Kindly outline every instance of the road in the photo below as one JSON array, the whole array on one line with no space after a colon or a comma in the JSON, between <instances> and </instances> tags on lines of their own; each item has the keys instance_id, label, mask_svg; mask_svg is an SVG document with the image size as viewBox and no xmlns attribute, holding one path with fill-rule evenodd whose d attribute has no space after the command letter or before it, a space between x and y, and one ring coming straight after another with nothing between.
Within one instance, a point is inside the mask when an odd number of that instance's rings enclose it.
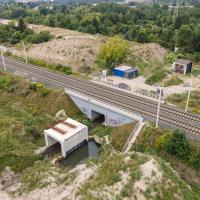
<instances>
[{"instance_id":1,"label":"road","mask_svg":"<svg viewBox=\"0 0 200 200\"><path fill-rule=\"evenodd\" d=\"M102 85L85 80L81 79L55 72L51 71L47 69L18 61L5 57L6 66L8 70L22 75L30 79L57 87L62 88L68 88L77 92L101 101L108 104L116 106L125 111L132 112L140 115L146 119L155 123L158 103L155 101L141 97L135 95ZM186 113L173 107L163 104L161 104L160 115L160 125L167 127L170 127L174 129L178 128L184 130L190 136L195 139L200 139L200 116L190 113ZM2 59L0 59L0 67L3 67Z\"/></svg>"}]
</instances>

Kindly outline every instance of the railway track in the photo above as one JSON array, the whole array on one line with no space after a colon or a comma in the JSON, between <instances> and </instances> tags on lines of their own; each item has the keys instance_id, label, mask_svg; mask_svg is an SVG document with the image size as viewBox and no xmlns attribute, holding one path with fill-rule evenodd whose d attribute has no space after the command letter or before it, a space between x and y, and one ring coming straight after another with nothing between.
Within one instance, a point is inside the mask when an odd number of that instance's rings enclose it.
<instances>
[{"instance_id":1,"label":"railway track","mask_svg":"<svg viewBox=\"0 0 200 200\"><path fill-rule=\"evenodd\" d=\"M75 91L109 104L130 112L134 112L143 116L144 117L154 120L156 119L157 105L158 104L156 101L152 101L126 92L119 91L113 88L108 87L84 80L81 80L77 78L63 75L64 74L55 73L43 68L17 61L13 60L9 58L5 58L5 62L8 69L13 70L17 70L22 72L27 73L33 77L41 79L41 81L46 81L52 83L61 87L62 88L69 88ZM200 116L184 112L166 105L162 104L160 112L160 121L165 124L173 126L178 127L188 132L191 132L200 135ZM0 63L2 66L2 61L0 58Z\"/></svg>"},{"instance_id":2,"label":"railway track","mask_svg":"<svg viewBox=\"0 0 200 200\"><path fill-rule=\"evenodd\" d=\"M109 88L109 92L115 93L117 95L125 98L128 99L134 103L134 102L138 102L147 105L156 109L157 107L157 103L156 101L152 101L139 96L133 95L129 93L125 92L120 92L119 94L119 91L113 88ZM162 104L161 107L161 111L163 111L175 115L173 114L177 114L182 117L193 120L193 121L200 122L200 116L188 113L186 113L182 111L166 105ZM44 75L44 73L54 78L67 79L71 81L81 81L82 83L83 84L88 86L88 81L82 80L73 77L62 75L64 74L53 74L48 70L38 67L37 71ZM21 66L18 66L22 69L24 67L35 70L35 66L29 64L29 65L26 64L18 61L14 61L10 59L6 58L5 57L5 62L9 63L11 63L7 65L11 67L17 63ZM100 85L96 83L90 82L90 87L94 87L99 89L108 90L108 87ZM1 63L1 58L0 61ZM134 96L134 100L133 98Z\"/></svg>"}]
</instances>

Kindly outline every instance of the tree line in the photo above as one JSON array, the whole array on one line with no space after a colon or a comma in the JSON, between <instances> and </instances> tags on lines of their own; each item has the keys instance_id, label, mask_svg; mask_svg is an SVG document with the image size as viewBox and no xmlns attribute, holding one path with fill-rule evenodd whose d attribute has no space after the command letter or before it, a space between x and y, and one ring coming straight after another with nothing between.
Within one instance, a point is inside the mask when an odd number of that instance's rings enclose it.
<instances>
[{"instance_id":1,"label":"tree line","mask_svg":"<svg viewBox=\"0 0 200 200\"><path fill-rule=\"evenodd\" d=\"M42 31L38 33L33 33L35 32L31 29L27 27L27 25L21 17L17 23L14 23L14 22L7 25L1 24L0 27L0 42L3 43L10 42L8 43L15 44L21 42L22 40L26 42L36 44L45 42L49 41L52 37L48 31Z\"/></svg>"}]
</instances>

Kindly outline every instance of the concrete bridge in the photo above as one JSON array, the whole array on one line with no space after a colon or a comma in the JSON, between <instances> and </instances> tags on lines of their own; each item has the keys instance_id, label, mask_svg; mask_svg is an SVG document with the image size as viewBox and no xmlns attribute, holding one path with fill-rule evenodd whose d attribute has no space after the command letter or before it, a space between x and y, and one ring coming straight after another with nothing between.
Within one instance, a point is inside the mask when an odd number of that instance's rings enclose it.
<instances>
[{"instance_id":1,"label":"concrete bridge","mask_svg":"<svg viewBox=\"0 0 200 200\"><path fill-rule=\"evenodd\" d=\"M87 80L65 75L58 73L53 72L49 70L39 67L21 62L5 57L5 65L7 70L17 73L23 74L24 77L56 87L63 89L66 88L66 93L69 94L72 99L76 104L90 119L94 119L99 116L103 115L105 119L105 123L108 125L115 126L124 124L135 120L142 121L143 119L155 123L157 115L158 102L154 100L147 99L146 97L142 97L135 94L131 94L124 91L119 91L118 89L112 88L97 84ZM174 129L181 129L186 133L189 138L200 140L200 115L189 113L184 112L178 109L165 104L161 102L160 109L159 122L159 126L168 127ZM4 66L3 60L0 57L0 67Z\"/></svg>"},{"instance_id":2,"label":"concrete bridge","mask_svg":"<svg viewBox=\"0 0 200 200\"><path fill-rule=\"evenodd\" d=\"M134 113L121 109L120 108L103 102L80 93L67 88L65 88L65 93L70 96L70 97L73 101L79 108L89 119L94 120L103 115L104 119L104 124L110 126L118 126L126 124L132 122L136 121L143 122L143 117Z\"/></svg>"}]
</instances>

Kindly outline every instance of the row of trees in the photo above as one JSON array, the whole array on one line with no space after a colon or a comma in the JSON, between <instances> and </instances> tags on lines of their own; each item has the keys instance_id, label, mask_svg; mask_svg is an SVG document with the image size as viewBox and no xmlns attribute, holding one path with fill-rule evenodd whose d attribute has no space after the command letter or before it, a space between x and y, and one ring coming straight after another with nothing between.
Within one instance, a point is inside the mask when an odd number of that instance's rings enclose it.
<instances>
[{"instance_id":1,"label":"row of trees","mask_svg":"<svg viewBox=\"0 0 200 200\"><path fill-rule=\"evenodd\" d=\"M0 25L0 41L1 43L10 42L11 44L15 44L18 43L23 40L26 42L31 43L38 44L36 43L41 43L49 41L52 37L47 31L43 31L37 34L32 30L28 28L26 24L22 18L20 18L17 24L17 26L15 23L11 23L8 25Z\"/></svg>"}]
</instances>

